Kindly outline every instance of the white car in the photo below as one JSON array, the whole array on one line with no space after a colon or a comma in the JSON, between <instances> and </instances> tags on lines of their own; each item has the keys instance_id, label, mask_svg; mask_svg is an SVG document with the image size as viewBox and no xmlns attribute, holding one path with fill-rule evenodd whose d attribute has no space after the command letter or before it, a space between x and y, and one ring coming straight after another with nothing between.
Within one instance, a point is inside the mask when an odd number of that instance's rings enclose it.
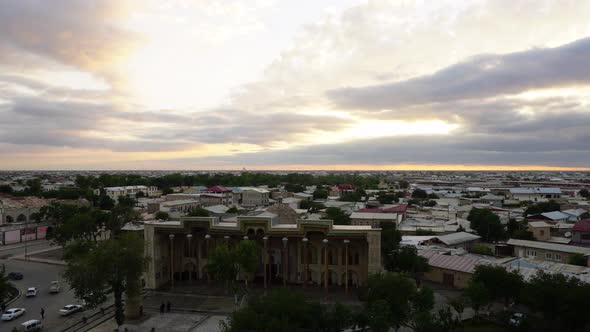
<instances>
[{"instance_id":1,"label":"white car","mask_svg":"<svg viewBox=\"0 0 590 332\"><path fill-rule=\"evenodd\" d=\"M23 308L12 308L7 310L2 314L1 319L4 321L8 321L13 320L23 315L27 311Z\"/></svg>"},{"instance_id":2,"label":"white car","mask_svg":"<svg viewBox=\"0 0 590 332\"><path fill-rule=\"evenodd\" d=\"M65 316L81 311L83 307L81 305L77 305L71 304L65 306L61 309L59 311L60 315Z\"/></svg>"},{"instance_id":3,"label":"white car","mask_svg":"<svg viewBox=\"0 0 590 332\"><path fill-rule=\"evenodd\" d=\"M28 288L26 293L26 297L34 297L36 296L38 291L36 287L32 287Z\"/></svg>"},{"instance_id":4,"label":"white car","mask_svg":"<svg viewBox=\"0 0 590 332\"><path fill-rule=\"evenodd\" d=\"M59 282L60 281L52 281L50 287L50 293L55 294L55 293L59 293L61 289Z\"/></svg>"}]
</instances>

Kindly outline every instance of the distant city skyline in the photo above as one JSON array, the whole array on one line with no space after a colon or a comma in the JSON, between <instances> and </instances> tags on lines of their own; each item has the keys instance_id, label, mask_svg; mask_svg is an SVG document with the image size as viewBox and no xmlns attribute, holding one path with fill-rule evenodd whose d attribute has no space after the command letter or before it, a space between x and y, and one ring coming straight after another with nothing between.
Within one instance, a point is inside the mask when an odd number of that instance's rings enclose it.
<instances>
[{"instance_id":1,"label":"distant city skyline","mask_svg":"<svg viewBox=\"0 0 590 332\"><path fill-rule=\"evenodd\" d=\"M95 2L80 0L45 1L23 0L0 2L0 170L115 170L119 169L324 170L590 170L590 20L590 1L481 0L461 1L326 0L176 1L107 0Z\"/></svg>"}]
</instances>

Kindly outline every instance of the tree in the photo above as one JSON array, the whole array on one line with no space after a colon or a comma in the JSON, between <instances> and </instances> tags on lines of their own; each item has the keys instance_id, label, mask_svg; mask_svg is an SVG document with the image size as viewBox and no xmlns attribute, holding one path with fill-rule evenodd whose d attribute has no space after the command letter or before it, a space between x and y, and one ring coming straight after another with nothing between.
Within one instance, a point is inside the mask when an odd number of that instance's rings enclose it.
<instances>
[{"instance_id":1,"label":"tree","mask_svg":"<svg viewBox=\"0 0 590 332\"><path fill-rule=\"evenodd\" d=\"M424 273L429 271L430 267L427 259L417 254L417 248L410 246L404 246L392 252L389 258L385 259L385 267L388 271L403 272L407 273L412 276L418 285L420 284L420 276Z\"/></svg>"},{"instance_id":2,"label":"tree","mask_svg":"<svg viewBox=\"0 0 590 332\"><path fill-rule=\"evenodd\" d=\"M256 271L258 265L260 249L255 241L251 240L243 240L234 248L235 254L235 262L238 267L238 273L241 273L244 277L246 287L248 287L248 279L250 279Z\"/></svg>"},{"instance_id":3,"label":"tree","mask_svg":"<svg viewBox=\"0 0 590 332\"><path fill-rule=\"evenodd\" d=\"M115 205L115 203L109 196L105 195L101 195L99 199L99 208L103 210L111 210Z\"/></svg>"},{"instance_id":4,"label":"tree","mask_svg":"<svg viewBox=\"0 0 590 332\"><path fill-rule=\"evenodd\" d=\"M174 193L174 190L172 188L168 187L162 189L162 194L164 195L168 195Z\"/></svg>"},{"instance_id":5,"label":"tree","mask_svg":"<svg viewBox=\"0 0 590 332\"><path fill-rule=\"evenodd\" d=\"M589 197L590 199L590 191L587 189L582 189L579 191L579 195L583 197L588 199Z\"/></svg>"},{"instance_id":6,"label":"tree","mask_svg":"<svg viewBox=\"0 0 590 332\"><path fill-rule=\"evenodd\" d=\"M123 206L129 207L131 208L135 206L136 204L136 200L131 197L127 196L119 196L118 199L118 205Z\"/></svg>"},{"instance_id":7,"label":"tree","mask_svg":"<svg viewBox=\"0 0 590 332\"><path fill-rule=\"evenodd\" d=\"M326 215L321 219L326 219L333 220L334 225L349 225L350 223L350 216L340 209L336 207L330 207L325 210Z\"/></svg>"},{"instance_id":8,"label":"tree","mask_svg":"<svg viewBox=\"0 0 590 332\"><path fill-rule=\"evenodd\" d=\"M193 208L187 215L191 217L209 217L210 215L209 211L201 207L195 207L197 208Z\"/></svg>"},{"instance_id":9,"label":"tree","mask_svg":"<svg viewBox=\"0 0 590 332\"><path fill-rule=\"evenodd\" d=\"M322 307L319 303L308 301L302 294L283 289L271 291L267 296L253 296L246 306L232 312L227 321L221 323L221 331L226 332L251 331L305 331L338 332L350 328L353 324L351 311L348 307L338 304L330 308Z\"/></svg>"},{"instance_id":10,"label":"tree","mask_svg":"<svg viewBox=\"0 0 590 332\"><path fill-rule=\"evenodd\" d=\"M6 184L2 184L4 185L0 185L0 193L5 193L9 194L13 193L13 189L10 185Z\"/></svg>"},{"instance_id":11,"label":"tree","mask_svg":"<svg viewBox=\"0 0 590 332\"><path fill-rule=\"evenodd\" d=\"M145 269L147 261L144 256L144 242L136 233L123 233L114 238L105 241L91 242L78 241L68 245L64 248L69 253L65 255L67 264L64 273L64 277L75 293L76 297L84 301L89 308L93 308L103 303L112 293L115 303L115 318L119 326L123 324L125 317L123 306L123 294L126 294L127 300L128 315L132 317L136 316L139 306L141 285L140 278Z\"/></svg>"},{"instance_id":12,"label":"tree","mask_svg":"<svg viewBox=\"0 0 590 332\"><path fill-rule=\"evenodd\" d=\"M493 256L494 254L491 248L483 244L476 244L470 249L471 253L483 255Z\"/></svg>"},{"instance_id":13,"label":"tree","mask_svg":"<svg viewBox=\"0 0 590 332\"><path fill-rule=\"evenodd\" d=\"M391 266L394 264L390 262L393 252L398 249L401 238L401 234L396 228L396 224L391 222L380 222L381 234L381 253L385 266Z\"/></svg>"},{"instance_id":14,"label":"tree","mask_svg":"<svg viewBox=\"0 0 590 332\"><path fill-rule=\"evenodd\" d=\"M498 216L488 209L483 209L473 208L470 212L467 219L470 221L470 227L476 231L485 241L496 241L501 240L506 238L506 234Z\"/></svg>"},{"instance_id":15,"label":"tree","mask_svg":"<svg viewBox=\"0 0 590 332\"><path fill-rule=\"evenodd\" d=\"M561 205L553 200L551 200L547 202L541 202L531 205L525 210L524 215L526 217L529 215L533 215L542 213L546 212L559 211L561 210Z\"/></svg>"},{"instance_id":16,"label":"tree","mask_svg":"<svg viewBox=\"0 0 590 332\"><path fill-rule=\"evenodd\" d=\"M140 191L136 193L135 197L138 198L144 198L146 196L144 192L142 191Z\"/></svg>"},{"instance_id":17,"label":"tree","mask_svg":"<svg viewBox=\"0 0 590 332\"><path fill-rule=\"evenodd\" d=\"M234 254L227 245L221 244L214 248L209 258L209 261L207 265L207 270L213 277L216 280L224 282L227 290L232 290L235 292L234 282L239 271L236 262Z\"/></svg>"},{"instance_id":18,"label":"tree","mask_svg":"<svg viewBox=\"0 0 590 332\"><path fill-rule=\"evenodd\" d=\"M7 278L5 266L3 263L0 269L0 304L4 303L9 293L10 286L8 278Z\"/></svg>"},{"instance_id":19,"label":"tree","mask_svg":"<svg viewBox=\"0 0 590 332\"><path fill-rule=\"evenodd\" d=\"M33 195L36 196L40 196L42 192L42 188L40 179L38 178L34 178L36 179L31 179L26 181L27 188L26 189L27 194Z\"/></svg>"},{"instance_id":20,"label":"tree","mask_svg":"<svg viewBox=\"0 0 590 332\"><path fill-rule=\"evenodd\" d=\"M512 272L508 271L502 266L480 265L475 268L473 276L470 282L479 284L484 287L490 300L502 300L507 305L513 302L517 302L520 291L524 285L523 277L517 272Z\"/></svg>"},{"instance_id":21,"label":"tree","mask_svg":"<svg viewBox=\"0 0 590 332\"><path fill-rule=\"evenodd\" d=\"M328 191L323 189L316 189L313 193L313 199L327 199L328 195Z\"/></svg>"},{"instance_id":22,"label":"tree","mask_svg":"<svg viewBox=\"0 0 590 332\"><path fill-rule=\"evenodd\" d=\"M415 189L412 193L412 198L420 199L424 199L428 198L428 195L426 191L421 189Z\"/></svg>"},{"instance_id":23,"label":"tree","mask_svg":"<svg viewBox=\"0 0 590 332\"><path fill-rule=\"evenodd\" d=\"M378 200L380 204L391 204L399 201L398 197L394 194L392 194L385 192L379 192L377 199Z\"/></svg>"},{"instance_id":24,"label":"tree","mask_svg":"<svg viewBox=\"0 0 590 332\"><path fill-rule=\"evenodd\" d=\"M491 300L489 296L488 290L486 288L482 283L478 282L470 282L467 288L465 289L464 294L468 300L476 315L478 315L480 309L489 304Z\"/></svg>"},{"instance_id":25,"label":"tree","mask_svg":"<svg viewBox=\"0 0 590 332\"><path fill-rule=\"evenodd\" d=\"M534 236L532 232L525 229L524 229L514 232L513 234L511 237L511 238L518 239L534 241L535 240Z\"/></svg>"},{"instance_id":26,"label":"tree","mask_svg":"<svg viewBox=\"0 0 590 332\"><path fill-rule=\"evenodd\" d=\"M306 187L302 185L287 183L284 188L286 192L297 193L302 192L306 190Z\"/></svg>"},{"instance_id":27,"label":"tree","mask_svg":"<svg viewBox=\"0 0 590 332\"><path fill-rule=\"evenodd\" d=\"M154 216L156 220L161 220L165 221L169 219L169 214L167 212L161 211L157 211L159 212L156 212L155 216Z\"/></svg>"},{"instance_id":28,"label":"tree","mask_svg":"<svg viewBox=\"0 0 590 332\"><path fill-rule=\"evenodd\" d=\"M403 179L398 182L399 186L401 189L405 189L409 188L409 184L410 185L408 181Z\"/></svg>"},{"instance_id":29,"label":"tree","mask_svg":"<svg viewBox=\"0 0 590 332\"><path fill-rule=\"evenodd\" d=\"M412 280L401 274L388 272L371 275L367 282L367 302L366 309L369 313L369 317L374 316L380 317L383 316L388 317L385 323L391 328L398 329L402 326L406 326L414 329L419 319L430 312L434 305L434 293L430 288L426 287L418 289ZM382 314L387 309L387 315ZM371 314L371 312L379 315Z\"/></svg>"},{"instance_id":30,"label":"tree","mask_svg":"<svg viewBox=\"0 0 590 332\"><path fill-rule=\"evenodd\" d=\"M233 206L227 210L226 213L231 214L239 214L240 212L238 208L234 206Z\"/></svg>"},{"instance_id":31,"label":"tree","mask_svg":"<svg viewBox=\"0 0 590 332\"><path fill-rule=\"evenodd\" d=\"M570 256L568 260L568 264L587 267L585 266L589 265L587 263L587 258L582 254L577 253L570 255Z\"/></svg>"}]
</instances>

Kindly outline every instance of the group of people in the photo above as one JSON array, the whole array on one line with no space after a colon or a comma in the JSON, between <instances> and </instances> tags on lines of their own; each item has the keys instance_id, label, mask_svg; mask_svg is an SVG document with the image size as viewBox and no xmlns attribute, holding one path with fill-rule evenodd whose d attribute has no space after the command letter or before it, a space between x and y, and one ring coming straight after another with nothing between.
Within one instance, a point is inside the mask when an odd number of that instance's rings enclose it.
<instances>
[{"instance_id":1,"label":"group of people","mask_svg":"<svg viewBox=\"0 0 590 332\"><path fill-rule=\"evenodd\" d=\"M171 308L171 302L169 301L166 302L168 303L161 303L160 308L160 313L169 312L170 312Z\"/></svg>"}]
</instances>

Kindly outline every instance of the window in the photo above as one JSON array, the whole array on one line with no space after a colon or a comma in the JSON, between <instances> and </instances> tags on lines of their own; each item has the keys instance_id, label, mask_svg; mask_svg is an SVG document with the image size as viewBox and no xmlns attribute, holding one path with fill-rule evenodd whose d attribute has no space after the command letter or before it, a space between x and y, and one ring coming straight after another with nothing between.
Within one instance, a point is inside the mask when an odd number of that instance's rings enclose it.
<instances>
[{"instance_id":1,"label":"window","mask_svg":"<svg viewBox=\"0 0 590 332\"><path fill-rule=\"evenodd\" d=\"M527 249L526 251L526 255L529 257L536 257L536 252L535 250Z\"/></svg>"},{"instance_id":2,"label":"window","mask_svg":"<svg viewBox=\"0 0 590 332\"><path fill-rule=\"evenodd\" d=\"M544 230L540 230L540 236L544 236Z\"/></svg>"},{"instance_id":3,"label":"window","mask_svg":"<svg viewBox=\"0 0 590 332\"><path fill-rule=\"evenodd\" d=\"M545 258L548 260L552 260L552 254L550 253L546 253Z\"/></svg>"},{"instance_id":4,"label":"window","mask_svg":"<svg viewBox=\"0 0 590 332\"><path fill-rule=\"evenodd\" d=\"M555 254L554 257L555 261L561 261L561 255L559 254Z\"/></svg>"}]
</instances>

